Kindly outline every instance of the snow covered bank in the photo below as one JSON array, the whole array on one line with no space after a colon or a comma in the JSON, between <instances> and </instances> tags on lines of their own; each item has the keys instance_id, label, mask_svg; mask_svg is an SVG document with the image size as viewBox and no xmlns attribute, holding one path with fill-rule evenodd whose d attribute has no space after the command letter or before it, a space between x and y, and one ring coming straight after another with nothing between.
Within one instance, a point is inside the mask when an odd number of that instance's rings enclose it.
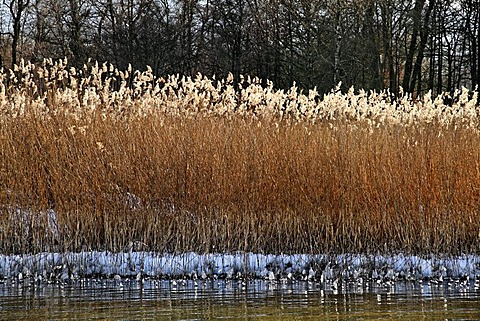
<instances>
[{"instance_id":1,"label":"snow covered bank","mask_svg":"<svg viewBox=\"0 0 480 321\"><path fill-rule=\"evenodd\" d=\"M32 278L39 280L59 279L64 281L87 277L158 278L238 278L247 277L270 279L299 279L324 281L365 279L388 280L407 280L457 278L480 278L480 256L469 255L446 258L434 256L427 257L409 256L400 254L388 256L350 255L309 255L305 254L285 255L269 255L250 253L218 254L205 254L187 253L174 255L145 252L125 252L121 253L99 252L84 252L80 253L43 253L32 255L0 255L0 278L7 279L18 278L16 279Z\"/></svg>"}]
</instances>

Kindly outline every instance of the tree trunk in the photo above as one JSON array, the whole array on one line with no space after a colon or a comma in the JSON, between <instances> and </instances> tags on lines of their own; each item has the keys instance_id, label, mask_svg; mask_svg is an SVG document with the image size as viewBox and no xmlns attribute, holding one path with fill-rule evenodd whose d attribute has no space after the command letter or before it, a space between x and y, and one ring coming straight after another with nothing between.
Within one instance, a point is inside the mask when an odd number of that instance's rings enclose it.
<instances>
[{"instance_id":1,"label":"tree trunk","mask_svg":"<svg viewBox=\"0 0 480 321\"><path fill-rule=\"evenodd\" d=\"M438 37L437 18L437 10L435 10L433 16L432 22L434 31L431 37L430 36L429 57L429 73L428 88L432 89L432 91L434 87L435 75L435 65L436 41L438 41Z\"/></svg>"},{"instance_id":2,"label":"tree trunk","mask_svg":"<svg viewBox=\"0 0 480 321\"><path fill-rule=\"evenodd\" d=\"M80 6L78 0L69 0L70 10L71 23L70 30L70 39L69 44L70 50L72 57L70 57L72 62L74 66L80 67L85 61L83 46L81 39L82 35L81 34L82 19L80 13Z\"/></svg>"},{"instance_id":3,"label":"tree trunk","mask_svg":"<svg viewBox=\"0 0 480 321\"><path fill-rule=\"evenodd\" d=\"M392 12L391 8L390 1L386 1L381 4L382 24L382 31L383 49L384 59L383 68L384 74L387 73L388 77L388 86L392 94L395 96L397 95L397 85L395 71L393 55L392 38L393 37L392 30Z\"/></svg>"},{"instance_id":4,"label":"tree trunk","mask_svg":"<svg viewBox=\"0 0 480 321\"><path fill-rule=\"evenodd\" d=\"M435 0L430 0L425 15L423 26L420 32L420 42L413 72L412 80L409 89L410 92L414 92L416 84L417 80L419 88L421 88L421 69L423 61L424 56L424 52L427 42L430 28L429 21L431 13L435 5ZM418 90L419 95L421 90Z\"/></svg>"},{"instance_id":5,"label":"tree trunk","mask_svg":"<svg viewBox=\"0 0 480 321\"><path fill-rule=\"evenodd\" d=\"M111 29L112 34L111 35L111 52L113 55L113 60L114 64L118 66L119 65L118 44L119 39L117 35L117 20L114 6L112 0L108 0L107 4L109 17L111 24L112 24Z\"/></svg>"},{"instance_id":6,"label":"tree trunk","mask_svg":"<svg viewBox=\"0 0 480 321\"><path fill-rule=\"evenodd\" d=\"M383 84L380 80L380 63L379 59L380 55L379 53L378 42L376 41L375 26L375 7L373 3L368 6L366 11L367 29L367 34L369 46L367 48L369 54L366 55L367 59L371 59L368 63L369 68L368 72L372 74L372 78L369 82L368 86L370 89L374 89L383 90Z\"/></svg>"},{"instance_id":7,"label":"tree trunk","mask_svg":"<svg viewBox=\"0 0 480 321\"><path fill-rule=\"evenodd\" d=\"M447 86L446 91L452 93L453 91L453 58L454 52L453 54L452 49L450 43L447 43Z\"/></svg>"},{"instance_id":8,"label":"tree trunk","mask_svg":"<svg viewBox=\"0 0 480 321\"><path fill-rule=\"evenodd\" d=\"M443 91L443 55L443 39L445 32L444 16L440 13L438 24L438 28L439 28L437 33L439 38L438 37L437 48L437 87L436 92L437 90L437 95L440 95ZM443 11L443 4L439 9L439 11Z\"/></svg>"},{"instance_id":9,"label":"tree trunk","mask_svg":"<svg viewBox=\"0 0 480 321\"><path fill-rule=\"evenodd\" d=\"M30 0L11 0L9 5L9 9L12 17L13 26L12 41L11 52L12 64L12 68L17 64L18 56L17 58L18 45L20 38L21 26L21 22L22 16L24 12L28 6Z\"/></svg>"},{"instance_id":10,"label":"tree trunk","mask_svg":"<svg viewBox=\"0 0 480 321\"><path fill-rule=\"evenodd\" d=\"M341 33L340 16L340 10L338 10L335 15L335 47L334 62L334 66L333 85L336 86L339 82L339 73L340 57L341 43L342 37Z\"/></svg>"},{"instance_id":11,"label":"tree trunk","mask_svg":"<svg viewBox=\"0 0 480 321\"><path fill-rule=\"evenodd\" d=\"M412 74L413 68L413 64L415 53L417 49L417 39L420 31L421 25L422 13L425 1L426 0L416 0L415 5L412 12L413 23L413 27L409 47L406 58L404 76L403 80L402 85L405 90L409 90Z\"/></svg>"}]
</instances>

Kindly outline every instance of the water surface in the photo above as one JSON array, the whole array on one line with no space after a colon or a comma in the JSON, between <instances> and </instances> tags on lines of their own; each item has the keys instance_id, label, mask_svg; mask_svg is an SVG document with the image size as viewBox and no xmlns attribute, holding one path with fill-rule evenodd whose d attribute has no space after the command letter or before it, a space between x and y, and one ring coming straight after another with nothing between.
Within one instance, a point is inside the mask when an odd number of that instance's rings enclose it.
<instances>
[{"instance_id":1,"label":"water surface","mask_svg":"<svg viewBox=\"0 0 480 321\"><path fill-rule=\"evenodd\" d=\"M305 281L283 282L273 282L260 280L242 281L225 281L221 280L199 281L188 281L148 280L141 282L130 280L99 280L86 279L70 283L49 283L36 284L29 281L0 283L0 320L77 320L81 319L98 320L209 320L217 319L238 320L382 320L386 319L449 320L469 320L480 319L480 291L474 282L444 282L437 284L424 281L418 282L400 282L393 284L381 284L373 283L360 285L352 283L337 286L326 283L310 283Z\"/></svg>"}]
</instances>

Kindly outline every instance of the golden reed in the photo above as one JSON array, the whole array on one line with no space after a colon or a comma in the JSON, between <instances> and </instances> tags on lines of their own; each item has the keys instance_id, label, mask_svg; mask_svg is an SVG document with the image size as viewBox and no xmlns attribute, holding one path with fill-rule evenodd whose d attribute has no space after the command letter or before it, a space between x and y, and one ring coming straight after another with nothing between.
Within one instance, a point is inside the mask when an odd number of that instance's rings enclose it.
<instances>
[{"instance_id":1,"label":"golden reed","mask_svg":"<svg viewBox=\"0 0 480 321\"><path fill-rule=\"evenodd\" d=\"M258 79L244 79L238 86L230 79L217 81L200 76L195 79L172 76L166 79L154 77L151 71L116 70L113 66L92 63L81 70L68 69L66 61L46 61L41 67L24 62L14 70L0 72L0 253L99 250L122 251L133 249L172 252L196 251L201 253L241 251L268 253L381 253L387 252L460 254L480 252L480 141L477 96L465 90L458 93L452 106L443 105L443 97L412 99L407 95L391 102L388 93L332 93L321 97L314 91L304 94L295 87L287 91L275 90L272 84L262 87Z\"/></svg>"}]
</instances>

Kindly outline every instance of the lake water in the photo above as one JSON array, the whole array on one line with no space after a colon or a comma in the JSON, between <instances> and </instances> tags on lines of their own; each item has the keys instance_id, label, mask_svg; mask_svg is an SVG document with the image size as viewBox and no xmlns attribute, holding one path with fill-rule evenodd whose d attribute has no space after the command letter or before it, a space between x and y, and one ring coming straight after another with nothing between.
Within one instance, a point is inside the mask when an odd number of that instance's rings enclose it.
<instances>
[{"instance_id":1,"label":"lake water","mask_svg":"<svg viewBox=\"0 0 480 321\"><path fill-rule=\"evenodd\" d=\"M216 319L239 320L359 320L409 319L428 320L469 320L480 319L480 293L479 284L472 281L445 281L439 284L435 284L424 281L416 282L398 282L394 284L383 284L373 283L360 285L354 283L335 286L331 284L310 283L305 281L281 282L273 282L260 280L240 281L213 280L209 281L189 281L148 280L141 282L133 280L104 280L84 279L69 284L61 283L49 283L36 284L28 281L18 282L4 281L0 283L0 320L106 320L209 320Z\"/></svg>"}]
</instances>

